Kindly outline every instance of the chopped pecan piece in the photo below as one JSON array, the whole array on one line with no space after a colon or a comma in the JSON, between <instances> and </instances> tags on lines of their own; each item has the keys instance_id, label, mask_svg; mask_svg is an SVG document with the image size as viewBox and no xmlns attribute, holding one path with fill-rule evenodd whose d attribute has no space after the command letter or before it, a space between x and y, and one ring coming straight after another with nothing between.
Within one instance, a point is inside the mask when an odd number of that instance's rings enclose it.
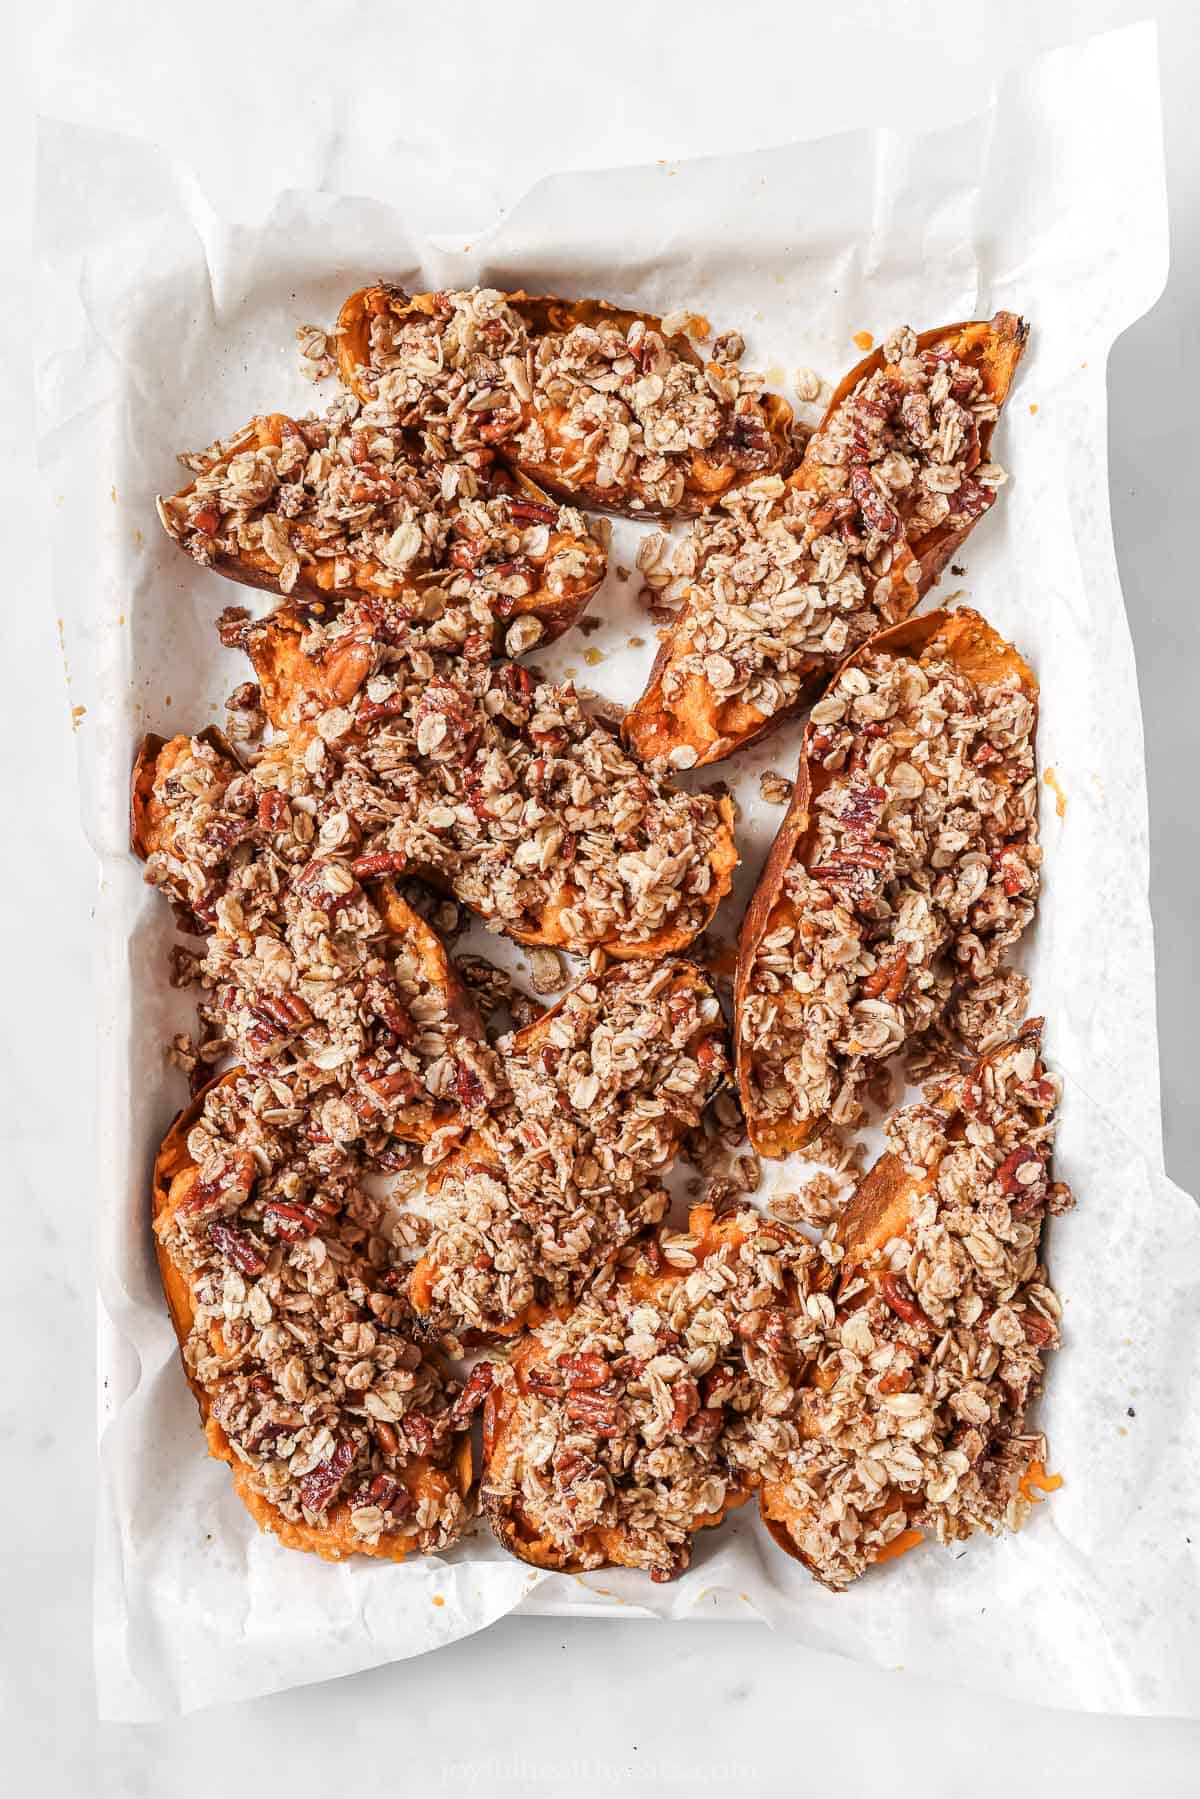
<instances>
[{"instance_id":1,"label":"chopped pecan piece","mask_svg":"<svg viewBox=\"0 0 1200 1799\"><path fill-rule=\"evenodd\" d=\"M565 1402L566 1415L573 1421L583 1425L600 1438L615 1437L620 1434L622 1413L616 1399L590 1390L568 1392Z\"/></svg>"},{"instance_id":2,"label":"chopped pecan piece","mask_svg":"<svg viewBox=\"0 0 1200 1799\"><path fill-rule=\"evenodd\" d=\"M915 1297L907 1281L901 1276L888 1271L880 1282L881 1295L888 1306L904 1323L932 1330L932 1323Z\"/></svg>"},{"instance_id":3,"label":"chopped pecan piece","mask_svg":"<svg viewBox=\"0 0 1200 1799\"><path fill-rule=\"evenodd\" d=\"M208 1227L209 1238L217 1252L234 1265L244 1275L255 1277L265 1270L266 1262L252 1238L245 1232L234 1226L216 1219Z\"/></svg>"},{"instance_id":4,"label":"chopped pecan piece","mask_svg":"<svg viewBox=\"0 0 1200 1799\"><path fill-rule=\"evenodd\" d=\"M607 1362L600 1356L588 1352L561 1357L556 1365L565 1375L568 1387L573 1391L602 1388L609 1379L611 1371Z\"/></svg>"},{"instance_id":5,"label":"chopped pecan piece","mask_svg":"<svg viewBox=\"0 0 1200 1799\"><path fill-rule=\"evenodd\" d=\"M399 851L379 851L360 856L351 862L350 867L352 873L359 881L404 873L408 860L406 855Z\"/></svg>"},{"instance_id":6,"label":"chopped pecan piece","mask_svg":"<svg viewBox=\"0 0 1200 1799\"><path fill-rule=\"evenodd\" d=\"M301 1480L299 1491L301 1503L307 1511L317 1514L324 1512L340 1486L355 1457L355 1445L347 1439L338 1443L328 1460L320 1464Z\"/></svg>"},{"instance_id":7,"label":"chopped pecan piece","mask_svg":"<svg viewBox=\"0 0 1200 1799\"><path fill-rule=\"evenodd\" d=\"M454 1428L462 1428L481 1404L493 1385L495 1370L492 1362L484 1361L477 1364L471 1371L451 1410L451 1421Z\"/></svg>"}]
</instances>

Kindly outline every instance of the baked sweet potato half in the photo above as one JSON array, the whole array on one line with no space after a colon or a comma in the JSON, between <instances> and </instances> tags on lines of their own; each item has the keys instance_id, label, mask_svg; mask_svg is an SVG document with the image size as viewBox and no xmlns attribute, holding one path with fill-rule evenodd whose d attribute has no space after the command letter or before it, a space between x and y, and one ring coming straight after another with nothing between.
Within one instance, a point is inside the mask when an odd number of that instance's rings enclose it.
<instances>
[{"instance_id":1,"label":"baked sweet potato half","mask_svg":"<svg viewBox=\"0 0 1200 1799\"><path fill-rule=\"evenodd\" d=\"M367 626L349 641L341 630L305 632L292 617L277 615L247 628L245 638L269 716L288 733L255 768L256 782L279 781L291 793L315 792L319 813L361 820L361 844L351 867L406 868L465 903L490 926L522 942L586 953L598 946L617 960L651 960L683 950L707 927L731 884L738 860L729 797L685 793L639 767L602 716L582 702L572 684L539 683L520 665L491 662L484 647L434 655L419 641L397 643ZM314 733L320 762L310 769Z\"/></svg>"},{"instance_id":2,"label":"baked sweet potato half","mask_svg":"<svg viewBox=\"0 0 1200 1799\"><path fill-rule=\"evenodd\" d=\"M1044 1217L1072 1204L1067 1188L1051 1180L1050 1159L1060 1084L1041 1062L1042 1020L1031 1020L1013 1039L946 1082L934 1104L905 1107L887 1123L888 1150L861 1183L840 1221L836 1237L843 1250L832 1300L836 1315L795 1416L799 1442L760 1493L760 1512L774 1540L834 1591L931 1535L943 1543L1020 1526L1029 1510L1031 1474L1044 1486L1045 1443L1026 1423L1026 1409L1041 1387L1046 1353L1058 1345L1061 1308L1039 1257Z\"/></svg>"},{"instance_id":3,"label":"baked sweet potato half","mask_svg":"<svg viewBox=\"0 0 1200 1799\"><path fill-rule=\"evenodd\" d=\"M485 1113L497 1093L499 1072L477 1011L436 932L407 904L390 877L366 874L358 857L314 854L311 814L293 808L278 786L258 787L216 733L215 739L149 739L139 754L134 777L134 848L147 862L147 878L171 897L186 927L206 937L203 952L189 961L187 971L200 988L207 1038L224 1056L234 1055L252 1074L284 1083L293 1103L311 1106L313 1130L389 1164L397 1144L451 1143ZM203 1078L205 1061L198 1056L194 1072Z\"/></svg>"},{"instance_id":4,"label":"baked sweet potato half","mask_svg":"<svg viewBox=\"0 0 1200 1799\"><path fill-rule=\"evenodd\" d=\"M527 1027L499 1041L506 1097L431 1176L433 1233L408 1285L410 1304L431 1334L507 1335L551 1307L570 1303L589 1279L644 1227L662 1218L668 1199L659 1182L729 1070L720 1005L708 977L691 961L669 960L655 965L625 964L584 980Z\"/></svg>"},{"instance_id":5,"label":"baked sweet potato half","mask_svg":"<svg viewBox=\"0 0 1200 1799\"><path fill-rule=\"evenodd\" d=\"M732 334L718 340L707 362L677 323L594 300L574 301L478 289L411 296L395 286L358 289L343 305L337 323L337 357L341 379L363 404L365 421L414 428L437 456L494 450L508 465L564 499L636 517L685 517L704 512L747 476L790 466L791 408L738 373L741 340Z\"/></svg>"},{"instance_id":6,"label":"baked sweet potato half","mask_svg":"<svg viewBox=\"0 0 1200 1799\"><path fill-rule=\"evenodd\" d=\"M785 483L775 475L752 479L730 492L716 516L698 522L672 564L686 596L661 645L645 693L624 720L625 739L644 762L663 759L676 768L705 766L747 745L812 701L841 657L874 632L907 618L993 501L1005 474L987 458L995 423L1012 384L1029 328L1015 315L1000 312L990 321L895 333L842 381L799 466Z\"/></svg>"},{"instance_id":7,"label":"baked sweet potato half","mask_svg":"<svg viewBox=\"0 0 1200 1799\"><path fill-rule=\"evenodd\" d=\"M577 620L605 577L606 553L578 510L559 505L524 476L462 461L444 465L422 458L409 437L341 418L335 409L323 419L264 414L209 450L185 459L195 472L193 483L157 504L164 529L194 560L246 585L284 596L326 602L369 598L393 624L439 616L456 607L517 653L553 640Z\"/></svg>"},{"instance_id":8,"label":"baked sweet potato half","mask_svg":"<svg viewBox=\"0 0 1200 1799\"><path fill-rule=\"evenodd\" d=\"M253 1076L237 1068L208 1086L173 1123L155 1161L152 1202L155 1243L163 1288L211 1455L230 1464L237 1493L261 1529L284 1545L336 1561L357 1553L396 1560L415 1550L434 1552L454 1541L466 1521L472 1479L469 1416L480 1395L460 1393L440 1363L396 1332L400 1311L386 1273L364 1255L364 1224L373 1211L352 1163L337 1148L306 1142L303 1131L269 1122L273 1098ZM284 1332L275 1320L280 1311L307 1318L304 1332Z\"/></svg>"},{"instance_id":9,"label":"baked sweet potato half","mask_svg":"<svg viewBox=\"0 0 1200 1799\"><path fill-rule=\"evenodd\" d=\"M814 710L805 735L792 799L741 926L735 987L737 1079L750 1139L760 1154L777 1158L809 1141L825 1122L854 1123L870 1071L940 1019L955 992L996 975L1002 954L1032 919L1039 883L1035 746L1038 686L1023 658L976 613L965 609L907 621L880 633L846 661Z\"/></svg>"},{"instance_id":10,"label":"baked sweet potato half","mask_svg":"<svg viewBox=\"0 0 1200 1799\"><path fill-rule=\"evenodd\" d=\"M135 754L130 787L130 847L144 864L152 859L171 874L159 883L172 901L181 928L199 936L212 927L214 882L197 864L184 867L191 845L183 839L180 811L162 797L186 778L194 784L192 810L220 804L231 782L244 770L231 743L216 726L208 726L193 738L181 735L169 740L150 732L141 741ZM218 858L218 846L213 842L205 859L210 865Z\"/></svg>"},{"instance_id":11,"label":"baked sweet potato half","mask_svg":"<svg viewBox=\"0 0 1200 1799\"><path fill-rule=\"evenodd\" d=\"M696 1207L682 1236L659 1231L632 1246L614 1280L585 1297L571 1310L542 1321L497 1368L485 1403L481 1506L500 1542L515 1556L537 1567L580 1572L611 1566L641 1568L656 1581L669 1580L688 1567L695 1532L714 1527L747 1498L769 1460L772 1438L759 1386L746 1355L775 1325L774 1345L758 1357L781 1365L795 1350L778 1301L805 1283L812 1249L749 1208L715 1217L710 1207ZM801 1343L811 1326L793 1303L786 1321L799 1321Z\"/></svg>"},{"instance_id":12,"label":"baked sweet potato half","mask_svg":"<svg viewBox=\"0 0 1200 1799\"><path fill-rule=\"evenodd\" d=\"M285 603L263 618L246 620L237 630L237 644L250 658L260 690L260 703L270 723L277 731L288 732L312 723L326 711L350 705L382 662L393 630L382 620L380 607L373 601L350 600L324 614L316 608Z\"/></svg>"}]
</instances>

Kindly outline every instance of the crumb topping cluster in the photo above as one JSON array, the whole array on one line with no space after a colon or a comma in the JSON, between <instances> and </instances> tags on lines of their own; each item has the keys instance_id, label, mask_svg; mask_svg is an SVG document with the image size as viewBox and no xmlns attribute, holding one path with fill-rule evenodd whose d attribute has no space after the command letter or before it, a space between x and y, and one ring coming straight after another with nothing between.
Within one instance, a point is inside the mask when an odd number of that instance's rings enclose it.
<instances>
[{"instance_id":1,"label":"crumb topping cluster","mask_svg":"<svg viewBox=\"0 0 1200 1799\"><path fill-rule=\"evenodd\" d=\"M433 1325L458 1332L508 1329L534 1307L560 1306L577 1297L587 1280L644 1227L663 1218L669 1199L660 1181L729 1072L720 1005L709 983L690 963L669 960L646 967L634 964L579 983L551 1013L524 1032L499 1040L508 1093L466 1145L440 1170L432 1205L433 1227L417 1304Z\"/></svg>"},{"instance_id":2,"label":"crumb topping cluster","mask_svg":"<svg viewBox=\"0 0 1200 1799\"><path fill-rule=\"evenodd\" d=\"M754 958L738 1020L755 1115L765 1120L855 1122L869 1071L941 1018L953 993L972 994L997 977L1000 958L1031 921L1040 884L1034 739L1036 712L1016 673L982 683L934 652L919 659L880 652L844 669L812 711L808 749L815 796L804 852L793 856ZM970 1026L977 1040L987 1031L981 1019Z\"/></svg>"},{"instance_id":3,"label":"crumb topping cluster","mask_svg":"<svg viewBox=\"0 0 1200 1799\"><path fill-rule=\"evenodd\" d=\"M554 320L537 317L538 302L524 306L491 289L434 295L431 311L417 310L400 292L384 293L371 317L368 355L354 370L353 382L365 400L365 419L415 429L437 457L500 445L503 456L556 491L641 514L670 514L700 510L735 480L777 465L782 460L760 398L761 377L737 368L744 346L733 332L718 340L704 363L679 330L687 315L665 321L662 329L597 307L586 320L557 329Z\"/></svg>"},{"instance_id":4,"label":"crumb topping cluster","mask_svg":"<svg viewBox=\"0 0 1200 1799\"><path fill-rule=\"evenodd\" d=\"M824 1583L839 1588L863 1572L906 1531L921 1531L949 1543L981 1530L1019 1529L1031 1507L1024 1477L1045 1455L1044 1440L1024 1423L1027 1407L1040 1388L1046 1353L1058 1345L1061 1308L1039 1256L1044 1219L1072 1204L1067 1188L1051 1180L1049 1160L1061 1084L1040 1063L1040 1020L1012 1043L944 1084L931 1104L903 1108L886 1125L889 1152L914 1188L909 1220L894 1238L846 1267L828 1307L823 1343L813 1366L800 1441L767 1496L766 1515L784 1520L799 1554Z\"/></svg>"},{"instance_id":5,"label":"crumb topping cluster","mask_svg":"<svg viewBox=\"0 0 1200 1799\"><path fill-rule=\"evenodd\" d=\"M817 1345L816 1325L797 1299L816 1253L803 1238L747 1208L697 1230L654 1233L628 1252L615 1279L579 1304L565 1319L544 1322L495 1378L492 1442L483 1477L483 1501L504 1532L550 1545L553 1554L575 1569L597 1568L613 1561L647 1569L655 1580L671 1579L689 1565L692 1533L741 1501L793 1438L785 1417L793 1399L796 1370Z\"/></svg>"},{"instance_id":6,"label":"crumb topping cluster","mask_svg":"<svg viewBox=\"0 0 1200 1799\"><path fill-rule=\"evenodd\" d=\"M1005 471L981 458L981 436L1000 411L976 368L942 347L920 350L907 327L885 341L883 366L857 384L809 441L802 468L786 483L776 471L737 485L674 549L662 538L649 539L639 559L647 583L663 603L680 607L661 684L666 708L686 707L689 685L699 682L722 704L735 701L764 721L786 712L819 687L819 675L841 656L913 609L919 575L914 559L935 531L955 532L977 520L993 503Z\"/></svg>"}]
</instances>

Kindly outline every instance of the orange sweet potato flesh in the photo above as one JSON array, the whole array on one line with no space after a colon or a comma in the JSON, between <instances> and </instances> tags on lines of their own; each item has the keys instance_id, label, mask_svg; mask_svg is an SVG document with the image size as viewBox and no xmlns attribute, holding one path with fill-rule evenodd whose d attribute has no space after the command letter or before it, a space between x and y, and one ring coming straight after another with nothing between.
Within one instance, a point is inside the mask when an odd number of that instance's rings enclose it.
<instances>
[{"instance_id":1,"label":"orange sweet potato flesh","mask_svg":"<svg viewBox=\"0 0 1200 1799\"><path fill-rule=\"evenodd\" d=\"M792 1533L792 1526L801 1520L788 1504L783 1487L768 1485L759 1490L759 1516L772 1540L791 1558L800 1562L819 1580L819 1572L798 1548ZM876 1564L896 1559L922 1540L922 1532L905 1529L874 1557ZM905 1510L902 1500L894 1496L867 1515L865 1520L876 1527L894 1511Z\"/></svg>"},{"instance_id":2,"label":"orange sweet potato flesh","mask_svg":"<svg viewBox=\"0 0 1200 1799\"><path fill-rule=\"evenodd\" d=\"M186 734L167 740L150 732L142 740L136 753L131 776L130 811L130 844L135 854L143 861L156 849L169 849L171 834L169 815L153 795L156 781L187 755L191 739ZM216 726L209 726L196 735L233 764L240 766L235 751L223 733Z\"/></svg>"},{"instance_id":3,"label":"orange sweet potato flesh","mask_svg":"<svg viewBox=\"0 0 1200 1799\"><path fill-rule=\"evenodd\" d=\"M352 1534L349 1525L349 1505L341 1501L330 1508L323 1526L291 1521L251 1486L246 1471L235 1455L220 1424L210 1414L211 1394L189 1375L184 1371L197 1402L210 1456L230 1464L235 1490L260 1529L287 1547L311 1552L328 1561L339 1561L355 1554L399 1561L412 1551L416 1540L415 1529L386 1532L371 1546ZM215 1086L235 1080L242 1071L233 1070L206 1086L172 1124L155 1159L152 1189L152 1220L159 1271L170 1317L182 1350L190 1334L195 1316L195 1301L188 1277L170 1256L162 1241L173 1213L187 1197L199 1174L187 1148L187 1135L201 1114L206 1096ZM469 1434L464 1434L457 1443L452 1468L442 1471L423 1458L414 1458L395 1476L417 1500L426 1495L442 1498L452 1487L465 1497L472 1482L472 1458ZM219 1324L210 1325L214 1350L221 1347Z\"/></svg>"},{"instance_id":4,"label":"orange sweet potato flesh","mask_svg":"<svg viewBox=\"0 0 1200 1799\"><path fill-rule=\"evenodd\" d=\"M816 800L833 778L811 753L812 725L805 730L798 772L789 805L743 919L739 935L737 971L735 981L735 1018L741 1015L761 942L784 922L793 922L796 909L783 888L789 868L810 862L817 835ZM945 659L978 685L987 685L1016 675L1028 696L1036 703L1038 687L1032 672L1014 647L1003 640L978 613L964 608L952 613L938 612L905 621L873 636L841 666L849 668L881 651L896 656ZM751 1056L739 1033L735 1037L737 1081L751 1143L759 1154L778 1159L808 1142L821 1121L817 1119L767 1119L754 1114L750 1081Z\"/></svg>"},{"instance_id":5,"label":"orange sweet potato flesh","mask_svg":"<svg viewBox=\"0 0 1200 1799\"><path fill-rule=\"evenodd\" d=\"M161 846L164 820L162 810L154 796L154 786L160 766L165 771L169 765L161 760L167 748L167 740L154 733L148 733L141 741L136 752L131 777L129 820L131 849L143 863L153 851ZM180 755L187 738L177 738L172 742L177 746L172 753L172 761Z\"/></svg>"},{"instance_id":6,"label":"orange sweet potato flesh","mask_svg":"<svg viewBox=\"0 0 1200 1799\"><path fill-rule=\"evenodd\" d=\"M426 1190L436 1193L450 1176L464 1173L473 1167L495 1172L500 1166L494 1150L479 1132L473 1132L429 1173ZM408 1287L408 1298L413 1311L420 1317L428 1315L433 1303L433 1295L439 1271L428 1252L414 1264ZM552 1023L570 995L566 995L513 1035L511 1053L514 1058L525 1057L549 1036ZM508 1336L533 1326L547 1315L544 1307L534 1301L518 1315L492 1331L489 1335ZM684 987L705 987L709 984L694 964L682 963L678 969L679 982L674 990L679 991ZM704 1039L723 1035L723 1022L719 1020L697 1033L696 1048Z\"/></svg>"},{"instance_id":7,"label":"orange sweet potato flesh","mask_svg":"<svg viewBox=\"0 0 1200 1799\"><path fill-rule=\"evenodd\" d=\"M322 654L311 654L302 649L302 639L310 625L303 609L285 604L251 628L246 645L261 690L261 704L270 722L277 730L289 731L327 709L349 705L375 667L376 650L370 625L365 622L363 632L349 631Z\"/></svg>"},{"instance_id":8,"label":"orange sweet potato flesh","mask_svg":"<svg viewBox=\"0 0 1200 1799\"><path fill-rule=\"evenodd\" d=\"M692 652L690 609L685 601L657 653L645 692L626 716L623 727L625 740L644 762L667 756L682 746L695 751L697 768L720 760L761 737L813 703L835 666L835 659L814 654L802 676L802 685L792 703L769 715L736 696L722 700L702 676L687 676L680 691L668 701L662 684L668 670ZM1002 405L1009 391L1029 332L1024 321L1012 314L998 312L992 320L951 324L918 335L919 349L949 346L960 360L979 369L987 393ZM894 548L888 613L899 622L913 612L974 527L972 520L953 530L944 525ZM881 347L855 366L838 385L821 422L822 428L857 384L885 366ZM809 452L788 480L788 487L823 492L828 477L822 464ZM985 461L996 421L980 425L980 460Z\"/></svg>"},{"instance_id":9,"label":"orange sweet potato flesh","mask_svg":"<svg viewBox=\"0 0 1200 1799\"><path fill-rule=\"evenodd\" d=\"M454 569L397 574L372 555L336 557L325 555L303 563L292 591L298 600L333 601L364 597L399 603L418 615L426 591L446 581ZM517 617L532 614L542 623L542 645L555 640L579 618L602 583L606 572L606 556L594 538L552 530L547 550L529 565L540 568L566 546L580 547L586 558L586 571L563 583L560 593L540 584L521 597L496 597L497 631ZM208 463L206 474L225 469L233 457L248 450L278 446L299 432L296 420L282 413L256 415ZM248 547L231 554L219 550L211 566L229 579L279 596L279 566L260 548ZM549 495L524 474L504 475L514 499L554 508ZM164 515L180 519L196 487L193 482L163 503ZM293 528L303 542L307 528L300 522ZM339 579L339 565L349 571Z\"/></svg>"},{"instance_id":10,"label":"orange sweet potato flesh","mask_svg":"<svg viewBox=\"0 0 1200 1799\"><path fill-rule=\"evenodd\" d=\"M845 1252L838 1266L835 1305L865 1267L869 1281L884 1271L869 1268L893 1239L903 1237L910 1227L915 1201L933 1185L937 1170L915 1174L900 1158L889 1152L880 1157L865 1175L839 1220L835 1238ZM788 1500L786 1482L766 1482L759 1493L760 1516L773 1540L790 1556L816 1572L798 1547L791 1526L801 1526L804 1520ZM801 1437L815 1439L823 1433L823 1410L814 1369L809 1392L803 1395L796 1422ZM877 1563L895 1559L922 1540L920 1531L904 1530L875 1559ZM905 1498L897 1491L887 1495L872 1518L876 1522L896 1510L908 1510ZM1007 1042L979 1058L973 1071L976 1080L988 1065L1013 1047ZM949 1132L952 1141L962 1136L965 1127L961 1116L955 1119L950 1105L944 1098L936 1102L954 1118ZM1024 1025L1019 1035L1040 1044L1041 1020Z\"/></svg>"},{"instance_id":11,"label":"orange sweet potato flesh","mask_svg":"<svg viewBox=\"0 0 1200 1799\"><path fill-rule=\"evenodd\" d=\"M539 1529L519 1500L507 1501L483 1491L480 1504L496 1537L512 1555L532 1566L564 1572L596 1571L597 1566L643 1566L625 1532L619 1528L596 1528L583 1533L576 1548L569 1552ZM688 1231L699 1239L693 1251L699 1264L726 1245L736 1248L746 1239L735 1212L716 1218L711 1206L696 1206L689 1213ZM483 1486L486 1490L488 1466L502 1454L506 1433L512 1426L516 1410L513 1394L505 1389L493 1387L483 1405ZM691 1273L666 1267L654 1275L629 1269L617 1276L618 1284L646 1303L660 1306L671 1289ZM692 1531L717 1527L732 1510L744 1504L750 1495L750 1484L729 1484L723 1505L716 1511L698 1514L691 1522ZM534 1336L525 1336L510 1358L520 1393L527 1391L527 1377L539 1361L541 1346Z\"/></svg>"},{"instance_id":12,"label":"orange sweet potato flesh","mask_svg":"<svg viewBox=\"0 0 1200 1799\"><path fill-rule=\"evenodd\" d=\"M666 509L635 483L623 491L596 481L596 456L579 442L555 436L556 410L536 413L549 440L571 453L570 463L524 460L508 441L497 444L497 454L513 469L533 480L547 492L594 509L640 518L695 516L717 503L721 496L746 477L728 460L695 450L690 457L682 500ZM438 296L429 293L410 296L399 288L379 285L355 291L344 303L338 317L337 357L341 381L366 404L372 397L362 371L370 365L371 320L389 314L397 321L436 314ZM503 295L506 302L522 319L533 339L565 334L577 326L610 323L625 331L636 321L661 334L663 322L657 316L594 299L568 300L550 296L532 296L521 290ZM773 447L773 468L789 465L792 410L780 397L764 392L757 402ZM665 337L670 352L696 367L705 366L690 339L682 333ZM522 411L523 424L535 416L531 402Z\"/></svg>"}]
</instances>

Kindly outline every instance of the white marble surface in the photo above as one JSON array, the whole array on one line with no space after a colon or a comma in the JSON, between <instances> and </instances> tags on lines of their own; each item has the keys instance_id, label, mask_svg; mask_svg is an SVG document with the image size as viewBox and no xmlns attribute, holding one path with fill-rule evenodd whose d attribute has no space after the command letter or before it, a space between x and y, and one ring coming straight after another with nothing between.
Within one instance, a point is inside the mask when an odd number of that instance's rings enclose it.
<instances>
[{"instance_id":1,"label":"white marble surface","mask_svg":"<svg viewBox=\"0 0 1200 1799\"><path fill-rule=\"evenodd\" d=\"M930 1797L1025 1790L1096 1794L1193 1792L1200 1724L1083 1718L1005 1705L819 1658L752 1627L513 1621L422 1661L158 1727L97 1727L92 1709L89 1622L92 1427L89 1169L91 860L77 828L68 694L52 621L19 585L5 597L5 660L21 673L6 711L5 799L17 813L2 901L32 942L53 945L47 964L18 956L0 1053L11 1294L6 1313L20 1351L4 1402L4 1509L6 1770L48 1794L193 1795L213 1789L308 1796L350 1783L383 1793L432 1790L591 1794L627 1786L688 1792L889 1794L917 1783ZM1167 1165L1186 1187L1200 1186L1200 1120L1184 1051L1198 992L1191 928L1197 871L1193 799L1177 769L1194 765L1200 737L1192 689L1200 644L1185 542L1200 467L1186 431L1197 397L1199 49L1192 5L1066 4L841 4L834 25L806 5L692 6L686 34L674 11L649 1L594 9L525 4L181 6L49 4L40 9L40 107L47 113L152 138L201 163L213 202L236 215L282 185L418 195L429 227L470 234L544 171L739 148L881 119L899 125L964 115L979 106L990 66L1151 11L1161 19L1174 261L1166 298L1116 346L1111 363L1113 520L1143 686L1148 743ZM929 75L898 79L918 45ZM47 1294L53 1294L54 1348L46 1344ZM9 426L4 472L19 474ZM569 97L555 98L561 68L571 70Z\"/></svg>"}]
</instances>

